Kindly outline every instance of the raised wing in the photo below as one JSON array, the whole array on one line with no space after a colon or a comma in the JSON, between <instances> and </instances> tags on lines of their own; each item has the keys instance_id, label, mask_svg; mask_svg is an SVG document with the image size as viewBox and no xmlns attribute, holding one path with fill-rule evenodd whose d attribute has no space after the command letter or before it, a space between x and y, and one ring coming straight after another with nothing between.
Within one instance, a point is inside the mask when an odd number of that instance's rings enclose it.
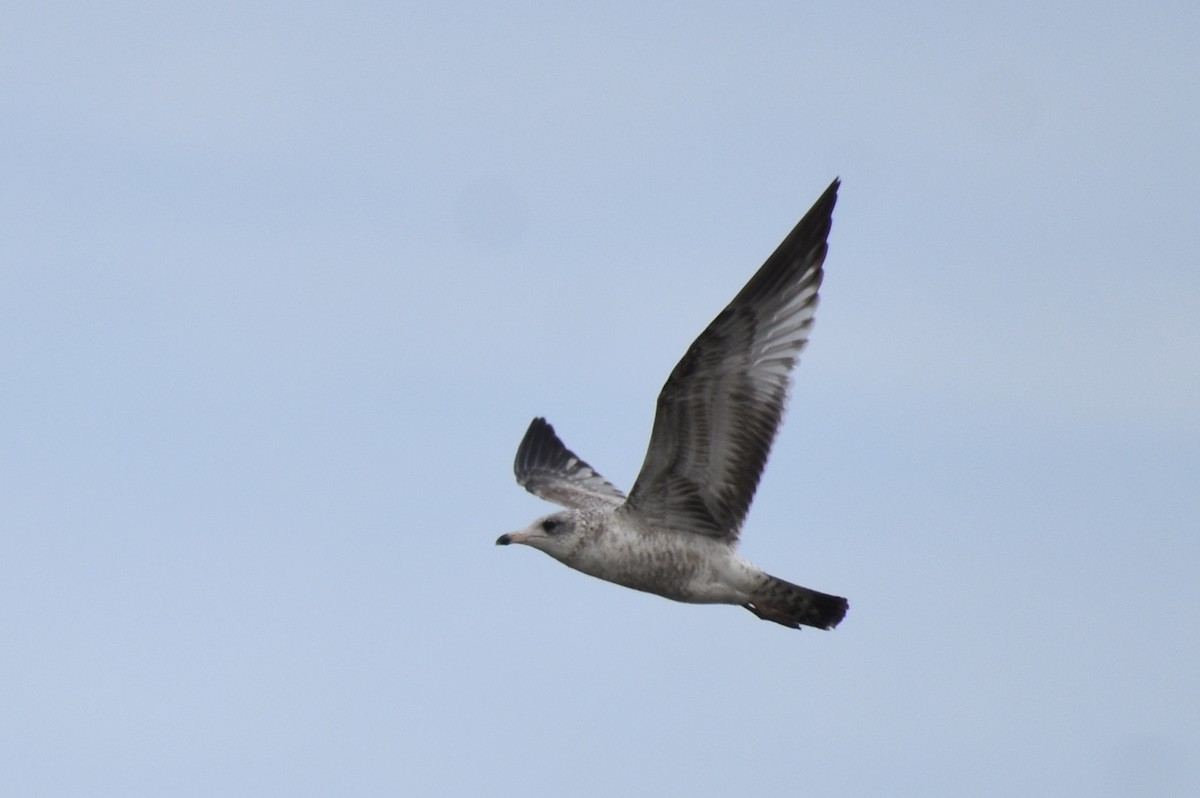
<instances>
[{"instance_id":1,"label":"raised wing","mask_svg":"<svg viewBox=\"0 0 1200 798\"><path fill-rule=\"evenodd\" d=\"M835 180L735 298L698 337L670 375L659 396L651 438L643 466L622 511L632 513L651 526L686 531L729 540L736 539L760 479L784 409L792 370L811 332L839 180Z\"/></svg>"},{"instance_id":2,"label":"raised wing","mask_svg":"<svg viewBox=\"0 0 1200 798\"><path fill-rule=\"evenodd\" d=\"M580 509L619 505L625 501L625 495L567 448L556 435L552 427L544 418L538 417L532 421L518 449L514 463L516 482L538 497L569 508Z\"/></svg>"}]
</instances>

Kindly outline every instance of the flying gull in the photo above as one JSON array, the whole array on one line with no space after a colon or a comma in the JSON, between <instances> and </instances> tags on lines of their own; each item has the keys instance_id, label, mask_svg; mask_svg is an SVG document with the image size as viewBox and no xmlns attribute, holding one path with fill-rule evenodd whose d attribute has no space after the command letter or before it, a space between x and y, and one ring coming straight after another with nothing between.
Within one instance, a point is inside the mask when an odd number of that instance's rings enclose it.
<instances>
[{"instance_id":1,"label":"flying gull","mask_svg":"<svg viewBox=\"0 0 1200 798\"><path fill-rule=\"evenodd\" d=\"M781 420L793 368L812 328L839 180L833 182L759 270L691 346L661 389L646 459L628 497L565 446L545 418L534 418L519 447L514 465L517 482L539 497L568 509L538 519L522 531L500 535L497 545L520 543L536 548L574 569L617 584L684 602L740 605L761 618L795 629L802 625L831 629L843 619L848 606L846 599L799 586L766 573L736 553L739 535Z\"/></svg>"}]
</instances>

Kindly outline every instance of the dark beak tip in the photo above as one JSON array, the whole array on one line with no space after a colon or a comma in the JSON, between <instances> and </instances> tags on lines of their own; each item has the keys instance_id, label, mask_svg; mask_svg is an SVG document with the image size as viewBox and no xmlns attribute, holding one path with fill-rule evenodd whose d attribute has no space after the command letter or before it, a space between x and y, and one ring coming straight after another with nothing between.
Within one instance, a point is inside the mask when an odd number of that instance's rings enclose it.
<instances>
[{"instance_id":1,"label":"dark beak tip","mask_svg":"<svg viewBox=\"0 0 1200 798\"><path fill-rule=\"evenodd\" d=\"M512 542L509 534L502 534L496 541L496 545L508 545Z\"/></svg>"}]
</instances>

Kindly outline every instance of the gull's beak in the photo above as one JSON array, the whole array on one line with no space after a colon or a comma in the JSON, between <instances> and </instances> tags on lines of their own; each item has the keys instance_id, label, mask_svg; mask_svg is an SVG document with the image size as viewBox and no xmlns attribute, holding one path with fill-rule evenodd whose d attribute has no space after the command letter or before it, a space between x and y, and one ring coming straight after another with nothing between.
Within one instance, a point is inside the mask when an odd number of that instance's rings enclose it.
<instances>
[{"instance_id":1,"label":"gull's beak","mask_svg":"<svg viewBox=\"0 0 1200 798\"><path fill-rule=\"evenodd\" d=\"M496 545L507 545L515 543L520 544L526 541L527 536L521 533L507 533L500 536L496 541Z\"/></svg>"}]
</instances>

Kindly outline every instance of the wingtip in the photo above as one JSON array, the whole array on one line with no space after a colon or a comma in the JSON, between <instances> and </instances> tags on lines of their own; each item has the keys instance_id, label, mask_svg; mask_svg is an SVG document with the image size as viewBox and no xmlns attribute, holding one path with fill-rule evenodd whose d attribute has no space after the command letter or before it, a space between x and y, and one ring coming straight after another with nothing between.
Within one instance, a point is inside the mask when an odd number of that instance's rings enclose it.
<instances>
[{"instance_id":1,"label":"wingtip","mask_svg":"<svg viewBox=\"0 0 1200 798\"><path fill-rule=\"evenodd\" d=\"M513 466L518 483L525 486L525 464L529 461L536 458L536 454L540 448L540 443L545 437L547 432L553 437L553 429L543 416L537 416L532 419L518 447Z\"/></svg>"},{"instance_id":2,"label":"wingtip","mask_svg":"<svg viewBox=\"0 0 1200 798\"><path fill-rule=\"evenodd\" d=\"M841 183L840 177L835 177L820 197L814 204L814 209L828 207L827 213L831 212L833 206L836 202Z\"/></svg>"}]
</instances>

